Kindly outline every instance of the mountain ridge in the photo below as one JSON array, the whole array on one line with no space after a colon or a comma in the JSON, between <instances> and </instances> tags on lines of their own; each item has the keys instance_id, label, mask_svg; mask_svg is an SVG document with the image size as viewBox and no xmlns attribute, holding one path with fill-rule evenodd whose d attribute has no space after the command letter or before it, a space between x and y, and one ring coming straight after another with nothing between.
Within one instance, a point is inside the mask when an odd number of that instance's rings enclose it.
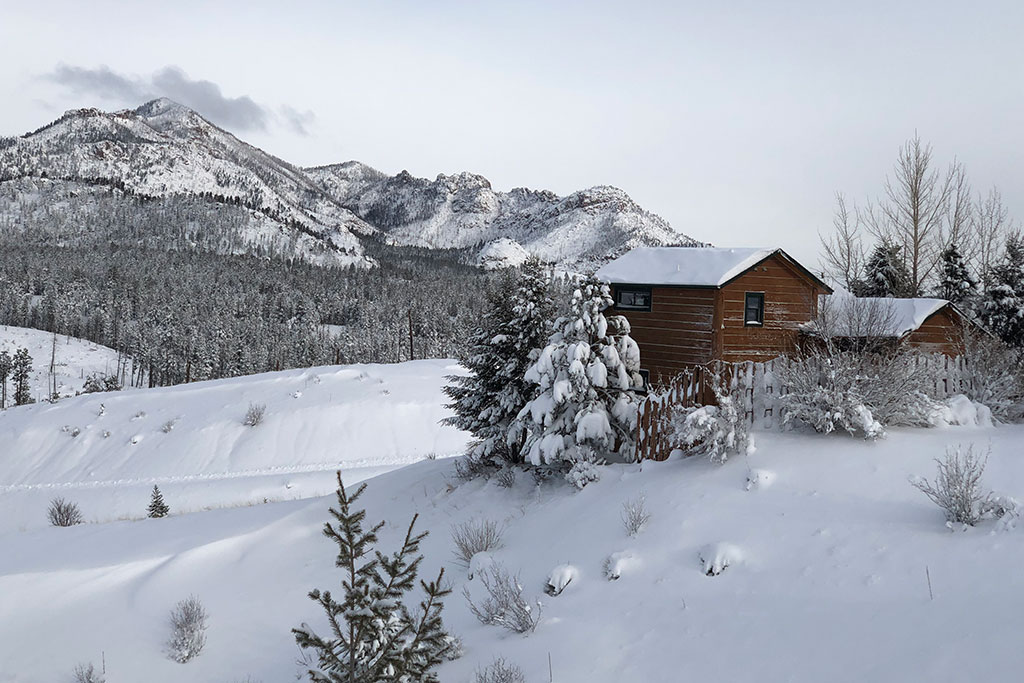
<instances>
[{"instance_id":1,"label":"mountain ridge","mask_svg":"<svg viewBox=\"0 0 1024 683\"><path fill-rule=\"evenodd\" d=\"M675 232L665 220L637 205L623 190L602 184L561 197L550 191L521 188L496 192L485 176L465 171L428 180L403 171L391 176L357 160L302 169L245 142L185 106L163 97L136 107L107 113L95 108L71 109L54 121L21 137L0 139L0 182L40 178L53 182L104 185L128 195L149 198L195 197L240 206L251 213L230 241L234 251L254 250L326 264L372 266L374 262L363 250L366 238L401 247L475 251L476 264L488 266L513 265L532 254L567 270L589 270L635 246L670 244L697 245L697 241Z\"/></svg>"}]
</instances>

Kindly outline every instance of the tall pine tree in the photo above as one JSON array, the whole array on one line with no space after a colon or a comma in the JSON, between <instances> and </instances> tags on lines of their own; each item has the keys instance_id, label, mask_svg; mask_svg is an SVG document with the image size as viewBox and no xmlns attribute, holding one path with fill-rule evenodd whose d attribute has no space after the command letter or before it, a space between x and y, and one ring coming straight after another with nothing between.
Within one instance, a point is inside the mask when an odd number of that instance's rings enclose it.
<instances>
[{"instance_id":1,"label":"tall pine tree","mask_svg":"<svg viewBox=\"0 0 1024 683\"><path fill-rule=\"evenodd\" d=\"M338 603L329 591L312 590L308 596L324 608L332 636L321 637L307 623L293 630L299 647L315 649L318 663L307 672L314 683L363 683L368 682L437 683L433 671L452 651L453 641L444 630L441 615L443 600L451 591L443 587L443 568L434 582L419 581L425 596L415 614L410 611L401 600L414 586L423 555L418 555L420 541L428 534L413 532L417 517L413 517L400 550L388 557L374 549L383 521L369 529L364 528L365 510L352 507L366 488L364 483L350 496L338 472L337 508L329 509L336 524L325 523L324 534L339 546L335 565L344 572L341 584L343 599Z\"/></svg>"},{"instance_id":2,"label":"tall pine tree","mask_svg":"<svg viewBox=\"0 0 1024 683\"><path fill-rule=\"evenodd\" d=\"M865 278L855 293L859 296L872 297L903 297L914 296L911 285L911 277L902 260L899 246L882 242L876 246L865 267Z\"/></svg>"},{"instance_id":3,"label":"tall pine tree","mask_svg":"<svg viewBox=\"0 0 1024 683\"><path fill-rule=\"evenodd\" d=\"M525 380L525 373L549 337L553 305L549 292L549 281L539 260L531 259L524 264L519 272L510 269L503 276L498 287L489 298L489 308L480 327L472 337L470 352L464 363L472 374L447 377L449 383L443 390L453 400L449 406L456 414L444 422L473 434L477 441L469 448L471 457L498 465L504 462L520 462L523 434L515 420L518 413L535 392L535 386Z\"/></svg>"},{"instance_id":4,"label":"tall pine tree","mask_svg":"<svg viewBox=\"0 0 1024 683\"><path fill-rule=\"evenodd\" d=\"M7 400L7 381L13 368L13 360L9 353L5 350L0 350L0 409L5 409Z\"/></svg>"},{"instance_id":5,"label":"tall pine tree","mask_svg":"<svg viewBox=\"0 0 1024 683\"><path fill-rule=\"evenodd\" d=\"M972 277L955 243L950 245L941 254L941 280L938 292L939 297L955 303L961 303L973 297L976 293L977 283Z\"/></svg>"},{"instance_id":6,"label":"tall pine tree","mask_svg":"<svg viewBox=\"0 0 1024 683\"><path fill-rule=\"evenodd\" d=\"M994 282L985 293L981 309L982 322L994 333L1010 345L1016 347L1024 347L1024 241L1018 237L1012 237L1007 241L1004 258L1001 264L994 269Z\"/></svg>"},{"instance_id":7,"label":"tall pine tree","mask_svg":"<svg viewBox=\"0 0 1024 683\"><path fill-rule=\"evenodd\" d=\"M607 285L591 278L572 294L570 314L556 323L556 331L524 377L538 386L538 394L521 410L518 421L527 434L522 453L535 465L570 462L582 456L581 448L591 449L600 458L614 457L625 460L632 460L638 396L634 390L642 388L643 381L639 373L639 348L631 337L628 321L622 316L605 317L604 312L613 302Z\"/></svg>"},{"instance_id":8,"label":"tall pine tree","mask_svg":"<svg viewBox=\"0 0 1024 683\"><path fill-rule=\"evenodd\" d=\"M16 352L13 359L12 372L12 380L14 384L14 389L13 400L15 405L24 405L32 402L30 383L32 368L32 359L27 349L23 348Z\"/></svg>"}]
</instances>

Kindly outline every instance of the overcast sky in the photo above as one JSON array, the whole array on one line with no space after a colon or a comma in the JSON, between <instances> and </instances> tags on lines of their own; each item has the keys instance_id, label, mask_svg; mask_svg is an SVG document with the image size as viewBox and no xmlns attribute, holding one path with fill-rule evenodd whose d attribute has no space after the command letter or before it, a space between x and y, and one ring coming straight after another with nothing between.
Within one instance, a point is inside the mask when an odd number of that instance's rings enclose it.
<instances>
[{"instance_id":1,"label":"overcast sky","mask_svg":"<svg viewBox=\"0 0 1024 683\"><path fill-rule=\"evenodd\" d=\"M123 108L162 94L187 104L251 143L296 164L313 165L357 159L392 174L403 169L422 177L467 170L486 175L497 190L523 186L565 193L601 183L620 187L683 233L724 246L782 246L801 259L817 263L818 230L829 228L837 189L857 200L877 196L901 144L916 131L933 146L937 161L962 160L977 191L998 184L1014 218L1024 218L1024 2L893 2L501 2L191 2L1 2L0 27L0 134L22 134L75 107Z\"/></svg>"}]
</instances>

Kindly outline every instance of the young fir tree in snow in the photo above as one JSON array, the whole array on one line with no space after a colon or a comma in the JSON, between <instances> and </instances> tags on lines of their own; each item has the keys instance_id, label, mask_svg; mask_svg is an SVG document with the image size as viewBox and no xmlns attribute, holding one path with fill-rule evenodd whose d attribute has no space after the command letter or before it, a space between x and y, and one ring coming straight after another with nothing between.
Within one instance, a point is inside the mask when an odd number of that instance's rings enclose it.
<instances>
[{"instance_id":1,"label":"young fir tree in snow","mask_svg":"<svg viewBox=\"0 0 1024 683\"><path fill-rule=\"evenodd\" d=\"M17 351L13 357L12 374L12 379L14 386L13 400L15 405L24 405L32 402L30 387L29 383L32 369L32 359L27 349L23 348Z\"/></svg>"},{"instance_id":2,"label":"young fir tree in snow","mask_svg":"<svg viewBox=\"0 0 1024 683\"><path fill-rule=\"evenodd\" d=\"M972 298L976 293L977 284L971 275L955 243L945 249L942 253L942 274L938 293L939 297L955 303L961 303Z\"/></svg>"},{"instance_id":3,"label":"young fir tree in snow","mask_svg":"<svg viewBox=\"0 0 1024 683\"><path fill-rule=\"evenodd\" d=\"M1015 347L1024 346L1024 241L1018 238L1012 238L1007 241L1005 255L1002 263L995 269L993 285L986 291L981 308L981 317L984 324L1005 342Z\"/></svg>"},{"instance_id":4,"label":"young fir tree in snow","mask_svg":"<svg viewBox=\"0 0 1024 683\"><path fill-rule=\"evenodd\" d=\"M147 511L150 518L162 518L169 514L169 508L164 501L161 493L157 485L154 486L151 496L151 501Z\"/></svg>"},{"instance_id":5,"label":"young fir tree in snow","mask_svg":"<svg viewBox=\"0 0 1024 683\"><path fill-rule=\"evenodd\" d=\"M591 452L598 458L617 457L627 460L632 459L638 397L633 390L642 388L643 381L639 373L639 348L631 337L628 321L622 316L605 316L603 311L613 304L607 285L592 279L580 286L572 295L570 314L556 322L555 331L533 365L527 371L525 378L538 386L539 392L520 412L518 421L527 434L523 448L524 455L535 465L573 462Z\"/></svg>"},{"instance_id":6,"label":"young fir tree in snow","mask_svg":"<svg viewBox=\"0 0 1024 683\"><path fill-rule=\"evenodd\" d=\"M859 296L874 297L900 297L913 296L910 283L910 276L901 258L899 246L885 243L881 243L875 247L870 258L866 264L864 281L855 293Z\"/></svg>"},{"instance_id":7,"label":"young fir tree in snow","mask_svg":"<svg viewBox=\"0 0 1024 683\"><path fill-rule=\"evenodd\" d=\"M441 617L443 598L451 592L442 586L444 574L443 568L434 582L419 582L425 595L417 611L411 612L401 600L414 586L423 556L418 554L419 544L428 533L413 533L417 517L413 517L400 550L389 557L373 549L383 523L364 529L365 510L352 508L366 487L364 483L350 496L346 491L338 472L337 507L329 510L337 525L327 522L323 533L338 545L336 565L343 572L341 601L336 600L330 591L313 590L308 595L324 609L331 631L331 636L319 636L307 623L293 631L299 646L316 650L317 665L307 671L314 683L350 683L379 682L428 683L438 681L432 670L453 652L454 642L444 629Z\"/></svg>"},{"instance_id":8,"label":"young fir tree in snow","mask_svg":"<svg viewBox=\"0 0 1024 683\"><path fill-rule=\"evenodd\" d=\"M469 356L463 363L472 373L468 375L447 377L449 383L443 390L453 400L449 406L456 414L444 422L473 434L477 440L470 448L470 457L500 465L504 461L519 461L524 433L516 427L515 418L534 392L534 386L525 379L525 373L548 338L554 305L550 296L548 279L539 260L530 258L518 272L508 270L492 295L482 325L472 337Z\"/></svg>"}]
</instances>

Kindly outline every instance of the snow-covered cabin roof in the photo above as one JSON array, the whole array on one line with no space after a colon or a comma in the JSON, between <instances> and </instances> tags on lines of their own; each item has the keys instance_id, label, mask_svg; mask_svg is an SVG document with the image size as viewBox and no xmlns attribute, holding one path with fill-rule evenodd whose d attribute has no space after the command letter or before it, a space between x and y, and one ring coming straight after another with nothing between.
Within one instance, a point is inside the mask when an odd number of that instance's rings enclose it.
<instances>
[{"instance_id":1,"label":"snow-covered cabin roof","mask_svg":"<svg viewBox=\"0 0 1024 683\"><path fill-rule=\"evenodd\" d=\"M640 247L632 250L601 268L596 274L596 278L609 283L703 287L720 287L777 252L806 272L812 279L816 278L779 248L658 247Z\"/></svg>"},{"instance_id":2,"label":"snow-covered cabin roof","mask_svg":"<svg viewBox=\"0 0 1024 683\"><path fill-rule=\"evenodd\" d=\"M831 310L828 324L830 335L837 337L858 337L865 336L865 331L870 330L871 336L900 338L917 330L931 316L947 306L953 306L945 299L929 298L856 297L846 292L838 293L822 298L825 303L822 310ZM874 323L865 319L873 317ZM871 307L875 309L874 313L870 312Z\"/></svg>"}]
</instances>

